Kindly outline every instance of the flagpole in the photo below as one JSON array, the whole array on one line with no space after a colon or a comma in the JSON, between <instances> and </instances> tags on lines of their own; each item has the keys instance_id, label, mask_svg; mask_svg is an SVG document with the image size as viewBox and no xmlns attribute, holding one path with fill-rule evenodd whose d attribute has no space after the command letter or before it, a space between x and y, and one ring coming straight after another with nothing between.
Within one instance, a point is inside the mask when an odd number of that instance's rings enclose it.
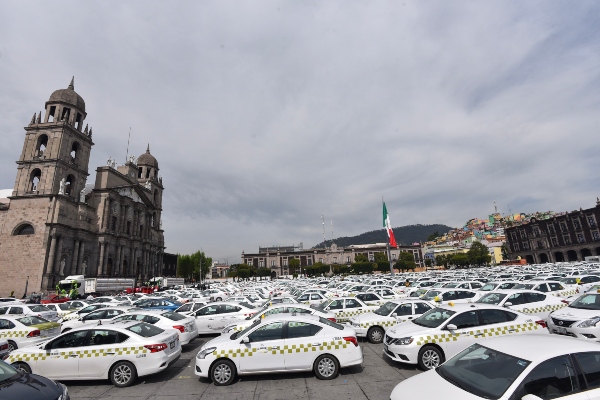
<instances>
[{"instance_id":1,"label":"flagpole","mask_svg":"<svg viewBox=\"0 0 600 400\"><path fill-rule=\"evenodd\" d=\"M386 242L386 246L387 254L390 265L390 272L392 277L394 276L393 265L391 256L390 245L390 241L388 236L388 240ZM382 208L385 207L384 199L382 195ZM385 222L384 220L384 224L385 226Z\"/></svg>"}]
</instances>

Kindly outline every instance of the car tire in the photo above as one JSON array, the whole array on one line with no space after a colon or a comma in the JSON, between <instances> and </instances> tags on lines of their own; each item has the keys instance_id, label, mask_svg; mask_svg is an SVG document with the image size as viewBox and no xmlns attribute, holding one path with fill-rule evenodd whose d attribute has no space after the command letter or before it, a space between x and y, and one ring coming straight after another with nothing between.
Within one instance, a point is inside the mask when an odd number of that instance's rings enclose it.
<instances>
[{"instance_id":1,"label":"car tire","mask_svg":"<svg viewBox=\"0 0 600 400\"><path fill-rule=\"evenodd\" d=\"M131 385L135 380L137 376L136 368L132 363L125 361L120 361L113 365L110 371L109 376L112 384L117 387L127 387Z\"/></svg>"},{"instance_id":2,"label":"car tire","mask_svg":"<svg viewBox=\"0 0 600 400\"><path fill-rule=\"evenodd\" d=\"M217 360L211 367L210 372L210 377L213 382L215 386L226 386L232 384L236 376L236 368L233 362L225 358Z\"/></svg>"},{"instance_id":3,"label":"car tire","mask_svg":"<svg viewBox=\"0 0 600 400\"><path fill-rule=\"evenodd\" d=\"M337 377L339 373L339 362L333 355L325 354L320 356L315 360L313 369L315 374L318 379L323 380L329 380L333 379Z\"/></svg>"},{"instance_id":4,"label":"car tire","mask_svg":"<svg viewBox=\"0 0 600 400\"><path fill-rule=\"evenodd\" d=\"M18 370L25 373L32 373L32 371L29 365L25 363L21 362L17 362L12 364L13 367Z\"/></svg>"},{"instance_id":5,"label":"car tire","mask_svg":"<svg viewBox=\"0 0 600 400\"><path fill-rule=\"evenodd\" d=\"M425 346L419 351L418 358L418 363L419 367L423 370L429 370L437 367L444 362L444 357L442 352L437 347L431 346Z\"/></svg>"},{"instance_id":6,"label":"car tire","mask_svg":"<svg viewBox=\"0 0 600 400\"><path fill-rule=\"evenodd\" d=\"M9 349L8 351L9 353L18 348L17 344L13 341L9 340L8 343Z\"/></svg>"},{"instance_id":7,"label":"car tire","mask_svg":"<svg viewBox=\"0 0 600 400\"><path fill-rule=\"evenodd\" d=\"M382 343L384 338L385 334L384 330L380 327L371 327L368 332L367 335L369 342L374 344L378 344Z\"/></svg>"},{"instance_id":8,"label":"car tire","mask_svg":"<svg viewBox=\"0 0 600 400\"><path fill-rule=\"evenodd\" d=\"M215 301L219 302L223 300L221 299L223 298L219 297L218 298L217 297Z\"/></svg>"}]
</instances>

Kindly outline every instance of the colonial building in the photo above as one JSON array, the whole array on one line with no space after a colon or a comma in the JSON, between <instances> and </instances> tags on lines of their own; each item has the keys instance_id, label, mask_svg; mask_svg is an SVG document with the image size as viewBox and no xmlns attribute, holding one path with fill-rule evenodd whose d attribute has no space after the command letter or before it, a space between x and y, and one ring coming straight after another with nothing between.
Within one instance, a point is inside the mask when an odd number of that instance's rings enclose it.
<instances>
[{"instance_id":1,"label":"colonial building","mask_svg":"<svg viewBox=\"0 0 600 400\"><path fill-rule=\"evenodd\" d=\"M600 255L600 231L598 224L600 217L600 200L595 207L554 216L548 219L541 219L531 218L528 223L506 229L506 241L511 259L521 258L526 260L528 264L571 261L583 261L587 257Z\"/></svg>"},{"instance_id":2,"label":"colonial building","mask_svg":"<svg viewBox=\"0 0 600 400\"><path fill-rule=\"evenodd\" d=\"M242 252L241 258L243 263L259 268L270 268L272 273L275 272L276 276L284 276L290 274L289 265L289 260L294 258L299 259L301 267L310 266L318 262L329 265L336 264L350 264L354 262L356 255L363 254L367 256L369 260L374 260L375 253L382 252L387 254L386 243L381 243L361 245L353 245L346 247L339 247L334 243L330 247L324 248L316 248L305 250L296 248L293 246L259 248L259 253L247 254ZM400 252L407 252L412 253L418 268L425 267L424 261L420 245L413 245L411 246L400 246L396 248L391 248L390 251L393 263L397 260Z\"/></svg>"},{"instance_id":3,"label":"colonial building","mask_svg":"<svg viewBox=\"0 0 600 400\"><path fill-rule=\"evenodd\" d=\"M29 291L51 291L60 279L73 274L82 274L88 277L131 277L143 280L153 277L161 268L164 249L164 239L161 223L163 185L158 173L158 162L150 153L149 147L137 160L131 155L125 164L117 166L116 161L109 159L106 166L97 167L95 184L86 186L92 142L92 128L83 124L87 116L84 99L74 91L73 80L67 88L55 91L46 103L44 113L35 114L26 128L23 149L17 163L17 173L13 191L8 203L0 208L0 297L14 290L17 295L24 291L27 282Z\"/></svg>"}]
</instances>

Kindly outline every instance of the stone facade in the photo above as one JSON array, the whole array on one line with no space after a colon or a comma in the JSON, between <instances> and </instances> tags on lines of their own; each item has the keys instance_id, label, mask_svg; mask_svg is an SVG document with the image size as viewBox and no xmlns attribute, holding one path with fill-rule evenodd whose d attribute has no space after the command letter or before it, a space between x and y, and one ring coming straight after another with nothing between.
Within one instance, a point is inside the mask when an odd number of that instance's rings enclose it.
<instances>
[{"instance_id":1,"label":"stone facade","mask_svg":"<svg viewBox=\"0 0 600 400\"><path fill-rule=\"evenodd\" d=\"M372 261L375 253L380 252L387 254L386 243L381 243L362 245L353 245L346 247L338 247L335 243L325 249L321 248L317 248L305 250L296 250L292 247L278 248L260 248L258 253L247 254L243 252L241 256L242 263L248 264L257 268L269 268L278 276L285 276L290 274L289 265L289 260L293 258L299 259L301 267L309 266L319 262L329 265L336 264L350 264L354 262L357 254L365 254ZM415 245L413 246L400 246L390 249L390 253L393 261L397 260L400 252L408 252L412 253L418 268L425 267L421 246Z\"/></svg>"},{"instance_id":2,"label":"stone facade","mask_svg":"<svg viewBox=\"0 0 600 400\"><path fill-rule=\"evenodd\" d=\"M68 88L55 91L46 104L44 118L41 112L34 116L26 129L23 149L17 164L17 174L13 191L9 204L0 207L0 297L14 290L16 295L27 291L53 291L58 281L69 275L82 274L88 277L131 277L142 281L157 275L162 269L162 256L164 252L164 238L161 222L163 188L157 161L148 150L137 159L130 157L124 165L117 166L115 161L109 160L108 165L97 168L95 184L86 186L92 142L92 129L82 125L86 117L84 100L74 91L73 80Z\"/></svg>"},{"instance_id":3,"label":"stone facade","mask_svg":"<svg viewBox=\"0 0 600 400\"><path fill-rule=\"evenodd\" d=\"M567 213L543 220L531 219L528 223L506 229L506 240L510 259L522 258L526 260L528 264L555 262L583 261L586 257L600 255L600 230L598 224L600 220L600 200L594 208Z\"/></svg>"}]
</instances>

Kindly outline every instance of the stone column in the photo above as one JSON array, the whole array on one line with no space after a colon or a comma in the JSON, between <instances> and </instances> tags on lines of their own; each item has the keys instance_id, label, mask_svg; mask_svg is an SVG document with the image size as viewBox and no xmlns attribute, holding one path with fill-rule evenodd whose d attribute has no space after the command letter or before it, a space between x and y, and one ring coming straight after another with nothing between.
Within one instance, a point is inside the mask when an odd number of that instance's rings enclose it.
<instances>
[{"instance_id":1,"label":"stone column","mask_svg":"<svg viewBox=\"0 0 600 400\"><path fill-rule=\"evenodd\" d=\"M70 271L69 275L70 274L76 275L77 271L79 252L80 241L75 239L74 243L73 254L69 271Z\"/></svg>"},{"instance_id":2,"label":"stone column","mask_svg":"<svg viewBox=\"0 0 600 400\"><path fill-rule=\"evenodd\" d=\"M63 270L67 267L65 265L64 269L60 264L60 259L62 254L62 250L64 241L64 237L59 235L58 240L57 250L58 264L57 262L56 267L59 271L57 272L61 275L62 275L66 272Z\"/></svg>"},{"instance_id":3,"label":"stone column","mask_svg":"<svg viewBox=\"0 0 600 400\"><path fill-rule=\"evenodd\" d=\"M83 268L82 266L84 258L85 244L85 242L81 240L80 245L78 261L77 270L78 271L77 274L84 274Z\"/></svg>"},{"instance_id":4,"label":"stone column","mask_svg":"<svg viewBox=\"0 0 600 400\"><path fill-rule=\"evenodd\" d=\"M51 241L48 259L47 264L46 272L50 274L56 272L54 271L55 257L57 244L56 235L55 233L51 233Z\"/></svg>"},{"instance_id":5,"label":"stone column","mask_svg":"<svg viewBox=\"0 0 600 400\"><path fill-rule=\"evenodd\" d=\"M119 271L121 267L121 261L120 263L121 257L121 246L117 244L116 249L117 249L116 254L116 259L114 260L113 267L112 276L118 276Z\"/></svg>"},{"instance_id":6,"label":"stone column","mask_svg":"<svg viewBox=\"0 0 600 400\"><path fill-rule=\"evenodd\" d=\"M97 276L99 277L104 275L103 264L104 266L105 250L105 246L104 242L100 242L100 247L99 260L97 270Z\"/></svg>"}]
</instances>

